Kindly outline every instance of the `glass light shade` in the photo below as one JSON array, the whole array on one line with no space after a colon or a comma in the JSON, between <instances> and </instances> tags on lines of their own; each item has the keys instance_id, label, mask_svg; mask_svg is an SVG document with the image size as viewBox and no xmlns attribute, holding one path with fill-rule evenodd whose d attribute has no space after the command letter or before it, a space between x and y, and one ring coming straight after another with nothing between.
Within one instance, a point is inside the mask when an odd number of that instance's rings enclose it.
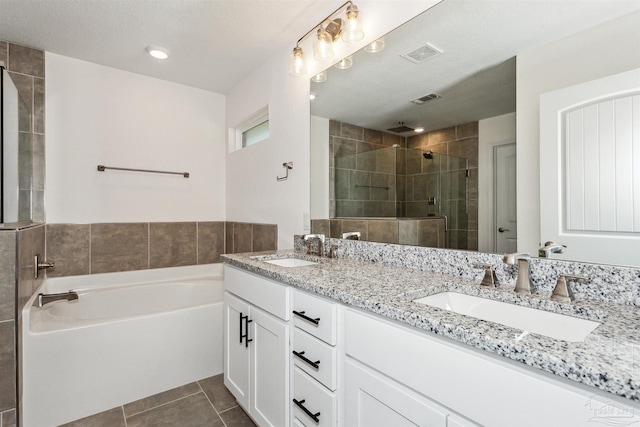
<instances>
[{"instance_id":1,"label":"glass light shade","mask_svg":"<svg viewBox=\"0 0 640 427\"><path fill-rule=\"evenodd\" d=\"M303 51L301 47L296 46L293 50L292 54L290 58L290 68L289 73L294 76L298 76L305 75L307 72L306 66L303 55Z\"/></svg>"},{"instance_id":2,"label":"glass light shade","mask_svg":"<svg viewBox=\"0 0 640 427\"><path fill-rule=\"evenodd\" d=\"M326 70L324 70L319 73L313 76L311 79L313 82L319 83L323 82L327 80L327 74Z\"/></svg>"},{"instance_id":3,"label":"glass light shade","mask_svg":"<svg viewBox=\"0 0 640 427\"><path fill-rule=\"evenodd\" d=\"M335 68L342 69L346 69L350 68L353 64L352 56L347 56L334 65Z\"/></svg>"},{"instance_id":4,"label":"glass light shade","mask_svg":"<svg viewBox=\"0 0 640 427\"><path fill-rule=\"evenodd\" d=\"M346 42L352 43L357 42L363 39L364 35L360 21L358 19L358 10L357 6L352 4L347 9L346 14L347 18L346 22L342 31L342 39Z\"/></svg>"},{"instance_id":5,"label":"glass light shade","mask_svg":"<svg viewBox=\"0 0 640 427\"><path fill-rule=\"evenodd\" d=\"M365 47L365 51L370 53L374 53L379 52L383 50L385 46L385 43L384 38L379 38L371 43Z\"/></svg>"},{"instance_id":6,"label":"glass light shade","mask_svg":"<svg viewBox=\"0 0 640 427\"><path fill-rule=\"evenodd\" d=\"M318 28L317 37L314 43L314 55L315 59L320 60L324 60L331 59L333 56L332 38L330 34L322 28Z\"/></svg>"}]
</instances>

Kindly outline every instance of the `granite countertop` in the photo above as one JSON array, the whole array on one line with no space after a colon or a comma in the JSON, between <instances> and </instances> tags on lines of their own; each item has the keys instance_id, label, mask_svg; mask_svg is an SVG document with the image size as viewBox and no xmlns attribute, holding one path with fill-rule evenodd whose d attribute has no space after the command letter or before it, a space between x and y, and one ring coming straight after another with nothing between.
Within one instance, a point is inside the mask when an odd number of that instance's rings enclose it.
<instances>
[{"instance_id":1,"label":"granite countertop","mask_svg":"<svg viewBox=\"0 0 640 427\"><path fill-rule=\"evenodd\" d=\"M254 253L222 255L223 260L228 264L295 287L333 299L346 305L361 309L503 356L556 375L624 397L637 403L640 399L640 310L634 306L585 299L565 304L550 301L547 297L515 295L512 286L504 286L493 289L481 289L478 280L359 260L320 258L291 250ZM413 302L414 299L445 291L454 291L593 320L602 323L582 342L567 342L532 333L523 336L521 330ZM292 257L317 261L318 265L299 267L280 267L263 260Z\"/></svg>"}]
</instances>

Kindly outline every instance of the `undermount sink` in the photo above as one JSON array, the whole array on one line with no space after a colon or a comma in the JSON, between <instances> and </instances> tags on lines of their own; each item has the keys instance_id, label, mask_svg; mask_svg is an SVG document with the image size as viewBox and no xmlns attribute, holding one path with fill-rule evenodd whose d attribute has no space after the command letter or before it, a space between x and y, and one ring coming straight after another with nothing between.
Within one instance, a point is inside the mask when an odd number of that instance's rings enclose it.
<instances>
[{"instance_id":1,"label":"undermount sink","mask_svg":"<svg viewBox=\"0 0 640 427\"><path fill-rule=\"evenodd\" d=\"M583 341L600 323L593 321L578 318L517 305L454 292L443 292L414 300L413 302L439 308L483 320L494 322L530 333L534 333L561 340L573 342ZM523 332L522 337L527 336Z\"/></svg>"},{"instance_id":2,"label":"undermount sink","mask_svg":"<svg viewBox=\"0 0 640 427\"><path fill-rule=\"evenodd\" d=\"M282 259L265 260L265 262L283 267L298 267L305 266L316 265L319 263L297 258L280 258Z\"/></svg>"}]
</instances>

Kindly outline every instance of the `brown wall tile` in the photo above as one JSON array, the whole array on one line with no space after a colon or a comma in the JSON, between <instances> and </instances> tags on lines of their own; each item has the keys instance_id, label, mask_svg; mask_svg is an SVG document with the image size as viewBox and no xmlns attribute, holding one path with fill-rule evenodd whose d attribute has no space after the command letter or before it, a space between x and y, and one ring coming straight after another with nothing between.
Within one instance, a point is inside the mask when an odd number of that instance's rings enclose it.
<instances>
[{"instance_id":1,"label":"brown wall tile","mask_svg":"<svg viewBox=\"0 0 640 427\"><path fill-rule=\"evenodd\" d=\"M15 427L17 423L16 416L16 412L15 410L11 410L9 411L3 412L1 416L2 426L5 427Z\"/></svg>"},{"instance_id":2,"label":"brown wall tile","mask_svg":"<svg viewBox=\"0 0 640 427\"><path fill-rule=\"evenodd\" d=\"M15 321L0 322L0 412L11 409L16 407L16 384L15 345Z\"/></svg>"},{"instance_id":3,"label":"brown wall tile","mask_svg":"<svg viewBox=\"0 0 640 427\"><path fill-rule=\"evenodd\" d=\"M234 225L233 237L234 241L234 253L252 252L253 248L252 223L243 223L235 222Z\"/></svg>"},{"instance_id":4,"label":"brown wall tile","mask_svg":"<svg viewBox=\"0 0 640 427\"><path fill-rule=\"evenodd\" d=\"M91 274L136 270L141 270L149 268L149 227L147 223L109 223L105 224L91 224Z\"/></svg>"},{"instance_id":5,"label":"brown wall tile","mask_svg":"<svg viewBox=\"0 0 640 427\"><path fill-rule=\"evenodd\" d=\"M35 270L35 256L38 255L40 263L46 261L45 254L45 225L41 225L21 230L18 233L18 313L22 310L27 301L42 283L45 277L45 271L40 270L38 279L35 279L34 268Z\"/></svg>"},{"instance_id":6,"label":"brown wall tile","mask_svg":"<svg viewBox=\"0 0 640 427\"><path fill-rule=\"evenodd\" d=\"M7 67L8 59L8 55L7 57L8 51L8 43L4 41L0 41L0 61L4 62L5 67Z\"/></svg>"},{"instance_id":7,"label":"brown wall tile","mask_svg":"<svg viewBox=\"0 0 640 427\"><path fill-rule=\"evenodd\" d=\"M12 230L0 231L0 321L12 320L15 319L15 296L16 274L15 268L16 262L16 232Z\"/></svg>"},{"instance_id":8,"label":"brown wall tile","mask_svg":"<svg viewBox=\"0 0 640 427\"><path fill-rule=\"evenodd\" d=\"M342 220L342 226L340 234L350 232L360 232L361 234L360 240L368 240L368 225L369 221L365 220L350 220L344 219L346 220Z\"/></svg>"},{"instance_id":9,"label":"brown wall tile","mask_svg":"<svg viewBox=\"0 0 640 427\"><path fill-rule=\"evenodd\" d=\"M327 219L311 219L311 234L323 234L328 237L330 236L330 221Z\"/></svg>"},{"instance_id":10,"label":"brown wall tile","mask_svg":"<svg viewBox=\"0 0 640 427\"><path fill-rule=\"evenodd\" d=\"M275 250L277 249L277 225L265 224L253 224L253 252Z\"/></svg>"},{"instance_id":11,"label":"brown wall tile","mask_svg":"<svg viewBox=\"0 0 640 427\"><path fill-rule=\"evenodd\" d=\"M225 223L220 221L218 222L201 222L197 223L198 238L198 264L205 264L209 263L220 262L220 254L224 253L225 249Z\"/></svg>"},{"instance_id":12,"label":"brown wall tile","mask_svg":"<svg viewBox=\"0 0 640 427\"><path fill-rule=\"evenodd\" d=\"M373 220L368 223L368 241L391 243L398 243L398 221Z\"/></svg>"},{"instance_id":13,"label":"brown wall tile","mask_svg":"<svg viewBox=\"0 0 640 427\"><path fill-rule=\"evenodd\" d=\"M43 78L38 78L34 78L33 118L33 125L35 133L44 133L45 125L44 119L45 117L45 82Z\"/></svg>"},{"instance_id":14,"label":"brown wall tile","mask_svg":"<svg viewBox=\"0 0 640 427\"><path fill-rule=\"evenodd\" d=\"M20 111L21 115L19 122L19 130L23 132L31 132L32 128L31 124L32 120L25 119L23 118L25 113L29 115L33 114L33 77L21 74L18 74L10 71L9 73L18 91L20 97L23 102L22 106L26 107L26 111Z\"/></svg>"},{"instance_id":15,"label":"brown wall tile","mask_svg":"<svg viewBox=\"0 0 640 427\"><path fill-rule=\"evenodd\" d=\"M150 262L150 268L157 268L178 266L193 265L197 264L197 227L195 222L187 222L185 223L151 223L149 230Z\"/></svg>"},{"instance_id":16,"label":"brown wall tile","mask_svg":"<svg viewBox=\"0 0 640 427\"><path fill-rule=\"evenodd\" d=\"M45 59L43 51L9 43L9 69L16 72L43 78L45 77Z\"/></svg>"},{"instance_id":17,"label":"brown wall tile","mask_svg":"<svg viewBox=\"0 0 640 427\"><path fill-rule=\"evenodd\" d=\"M234 254L234 232L235 222L225 222L225 253L230 254Z\"/></svg>"},{"instance_id":18,"label":"brown wall tile","mask_svg":"<svg viewBox=\"0 0 640 427\"><path fill-rule=\"evenodd\" d=\"M90 274L90 225L86 224L48 224L46 227L46 244L47 260L55 263L55 268L51 269L47 272L47 276L52 277Z\"/></svg>"},{"instance_id":19,"label":"brown wall tile","mask_svg":"<svg viewBox=\"0 0 640 427\"><path fill-rule=\"evenodd\" d=\"M341 129L340 136L344 138L360 140L363 140L364 134L364 129L361 127L345 123L341 123Z\"/></svg>"},{"instance_id":20,"label":"brown wall tile","mask_svg":"<svg viewBox=\"0 0 640 427\"><path fill-rule=\"evenodd\" d=\"M44 135L38 134L33 134L33 152L32 175L32 184L34 189L39 190L45 190L45 154Z\"/></svg>"},{"instance_id":21,"label":"brown wall tile","mask_svg":"<svg viewBox=\"0 0 640 427\"><path fill-rule=\"evenodd\" d=\"M478 122L473 122L469 123L456 126L456 138L459 139L471 137L477 137L479 133L479 126Z\"/></svg>"}]
</instances>

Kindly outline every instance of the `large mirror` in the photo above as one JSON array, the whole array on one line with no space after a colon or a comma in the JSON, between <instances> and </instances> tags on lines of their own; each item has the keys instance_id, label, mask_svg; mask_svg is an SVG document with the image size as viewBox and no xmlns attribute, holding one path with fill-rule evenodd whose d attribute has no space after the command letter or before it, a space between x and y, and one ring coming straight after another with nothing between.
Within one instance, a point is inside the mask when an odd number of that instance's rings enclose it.
<instances>
[{"instance_id":1,"label":"large mirror","mask_svg":"<svg viewBox=\"0 0 640 427\"><path fill-rule=\"evenodd\" d=\"M598 2L477 1L445 0L383 37L384 49L376 52L375 46L363 49L311 80L312 148L312 220L326 220L318 230L335 236L348 231L360 231L367 240L502 253L519 249L516 229L526 229L529 225L516 215L516 91L516 61L519 53L574 34L637 11L639 6L630 2Z\"/></svg>"},{"instance_id":2,"label":"large mirror","mask_svg":"<svg viewBox=\"0 0 640 427\"><path fill-rule=\"evenodd\" d=\"M28 107L20 95L9 73L4 67L0 67L2 74L0 85L0 96L2 104L0 123L0 228L18 228L31 222L32 214L32 149L30 128L31 114Z\"/></svg>"}]
</instances>

